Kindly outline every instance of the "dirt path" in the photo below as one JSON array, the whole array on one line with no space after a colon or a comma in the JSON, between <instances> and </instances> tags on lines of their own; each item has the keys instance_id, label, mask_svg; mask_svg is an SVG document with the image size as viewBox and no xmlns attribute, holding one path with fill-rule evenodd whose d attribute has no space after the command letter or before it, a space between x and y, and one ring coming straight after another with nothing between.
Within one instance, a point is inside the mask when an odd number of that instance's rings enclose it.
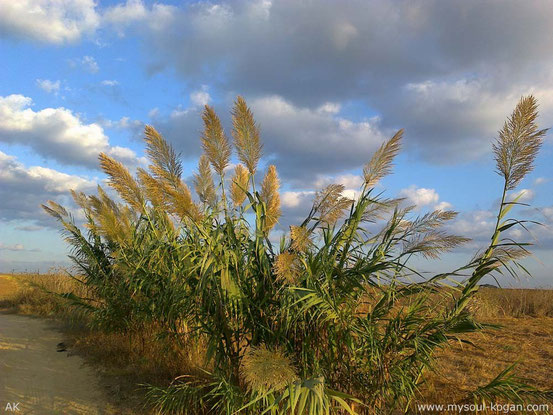
<instances>
[{"instance_id":1,"label":"dirt path","mask_svg":"<svg viewBox=\"0 0 553 415\"><path fill-rule=\"evenodd\" d=\"M82 359L65 351L59 353L56 346L63 341L63 335L52 321L12 314L0 313L0 414L26 414L49 415L54 414L81 415L111 414L106 398L102 391L97 377L92 369L85 366ZM7 283L6 278L0 278L3 282Z\"/></svg>"}]
</instances>

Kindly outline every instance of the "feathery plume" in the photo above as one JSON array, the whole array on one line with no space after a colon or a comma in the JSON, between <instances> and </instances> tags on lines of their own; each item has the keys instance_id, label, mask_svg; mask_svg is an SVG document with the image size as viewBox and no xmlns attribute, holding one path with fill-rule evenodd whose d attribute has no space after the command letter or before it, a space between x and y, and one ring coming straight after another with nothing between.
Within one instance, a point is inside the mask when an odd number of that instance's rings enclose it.
<instances>
[{"instance_id":1,"label":"feathery plume","mask_svg":"<svg viewBox=\"0 0 553 415\"><path fill-rule=\"evenodd\" d=\"M444 232L435 230L424 234L419 234L404 242L402 254L412 254L421 253L425 258L432 259L437 259L441 254L449 251L460 245L471 240L468 238L447 234Z\"/></svg>"},{"instance_id":2,"label":"feathery plume","mask_svg":"<svg viewBox=\"0 0 553 415\"><path fill-rule=\"evenodd\" d=\"M296 226L292 225L290 228L290 236L292 241L291 248L298 252L304 252L312 245L311 234L308 228L304 226Z\"/></svg>"},{"instance_id":3,"label":"feathery plume","mask_svg":"<svg viewBox=\"0 0 553 415\"><path fill-rule=\"evenodd\" d=\"M301 272L300 263L296 254L289 252L283 252L276 256L273 266L273 269L276 275L279 280L287 280L290 284L294 284L297 282Z\"/></svg>"},{"instance_id":4,"label":"feathery plume","mask_svg":"<svg viewBox=\"0 0 553 415\"><path fill-rule=\"evenodd\" d=\"M101 169L109 176L109 185L116 190L122 199L126 201L136 212L143 212L145 203L143 195L139 185L126 168L121 162L117 161L104 153L100 153L99 157Z\"/></svg>"},{"instance_id":5,"label":"feathery plume","mask_svg":"<svg viewBox=\"0 0 553 415\"><path fill-rule=\"evenodd\" d=\"M266 392L270 390L281 391L291 383L297 380L296 372L290 360L281 349L270 350L264 345L254 348L252 348L244 355L240 371L242 378L250 390L260 392Z\"/></svg>"},{"instance_id":6,"label":"feathery plume","mask_svg":"<svg viewBox=\"0 0 553 415\"><path fill-rule=\"evenodd\" d=\"M536 123L536 119L538 115L536 99L531 95L526 97L522 97L512 114L505 123L503 128L499 133L499 137L493 145L498 174L505 178L506 190L513 190L517 186L527 173L533 170L533 163L535 158L541 147L547 129L539 130Z\"/></svg>"},{"instance_id":7,"label":"feathery plume","mask_svg":"<svg viewBox=\"0 0 553 415\"><path fill-rule=\"evenodd\" d=\"M63 218L68 216L68 213L64 207L55 202L51 200L47 200L47 204L43 204L41 205L44 210L50 215L59 220L62 220Z\"/></svg>"},{"instance_id":8,"label":"feathery plume","mask_svg":"<svg viewBox=\"0 0 553 415\"><path fill-rule=\"evenodd\" d=\"M153 206L158 207L164 209L168 206L165 200L164 201L163 185L160 181L149 174L148 172L141 168L138 168L137 173L138 179L141 185L146 197L151 203Z\"/></svg>"},{"instance_id":9,"label":"feathery plume","mask_svg":"<svg viewBox=\"0 0 553 415\"><path fill-rule=\"evenodd\" d=\"M153 175L153 177L145 172L139 173L142 182L148 190L152 203L157 203L161 206L165 206L172 214L183 220L187 217L193 220L197 220L201 218L201 214L197 205L193 202L189 188L181 179L182 171L182 166L175 151L171 145L165 141L161 135L151 126L146 126L145 130L146 152L151 162L150 169ZM153 189L157 185L159 189Z\"/></svg>"},{"instance_id":10,"label":"feathery plume","mask_svg":"<svg viewBox=\"0 0 553 415\"><path fill-rule=\"evenodd\" d=\"M319 215L320 220L328 224L333 224L344 215L346 209L350 207L353 201L351 199L341 196L345 188L342 184L330 184L316 194L314 204L315 208Z\"/></svg>"},{"instance_id":11,"label":"feathery plume","mask_svg":"<svg viewBox=\"0 0 553 415\"><path fill-rule=\"evenodd\" d=\"M73 199L78 206L82 208L87 213L90 209L88 198L84 192L76 192L75 190L71 189L70 191Z\"/></svg>"},{"instance_id":12,"label":"feathery plume","mask_svg":"<svg viewBox=\"0 0 553 415\"><path fill-rule=\"evenodd\" d=\"M440 227L444 225L445 222L452 220L458 215L458 212L449 210L444 211L442 210L434 210L434 211L427 213L424 215L415 219L406 226L407 231L410 233L414 232L419 233L429 232Z\"/></svg>"},{"instance_id":13,"label":"feathery plume","mask_svg":"<svg viewBox=\"0 0 553 415\"><path fill-rule=\"evenodd\" d=\"M243 165L238 164L235 168L234 176L232 180L231 187L231 198L235 206L238 206L242 204L246 198L246 193L244 189L248 190L249 179L250 175L247 169Z\"/></svg>"},{"instance_id":14,"label":"feathery plume","mask_svg":"<svg viewBox=\"0 0 553 415\"><path fill-rule=\"evenodd\" d=\"M250 174L254 175L260 158L262 154L262 146L260 139L259 127L254 120L253 114L242 96L237 96L232 113L233 128L232 133L239 158L242 162L247 167Z\"/></svg>"},{"instance_id":15,"label":"feathery plume","mask_svg":"<svg viewBox=\"0 0 553 415\"><path fill-rule=\"evenodd\" d=\"M182 173L182 166L178 158L178 156L171 145L151 126L146 126L145 131L146 153L151 163L149 167L155 178L172 183L174 186L178 186Z\"/></svg>"},{"instance_id":16,"label":"feathery plume","mask_svg":"<svg viewBox=\"0 0 553 415\"><path fill-rule=\"evenodd\" d=\"M266 214L265 231L267 232L271 230L278 221L281 214L280 199L279 192L280 182L278 177L276 168L274 165L270 165L262 183L261 196L262 201L266 204Z\"/></svg>"},{"instance_id":17,"label":"feathery plume","mask_svg":"<svg viewBox=\"0 0 553 415\"><path fill-rule=\"evenodd\" d=\"M91 208L91 213L94 220L93 229L109 241L121 244L126 241L131 232L131 215L129 209L125 210L118 206L107 194L101 186L97 186L98 196L88 196L89 204Z\"/></svg>"},{"instance_id":18,"label":"feathery plume","mask_svg":"<svg viewBox=\"0 0 553 415\"><path fill-rule=\"evenodd\" d=\"M201 220L202 216L200 209L192 199L191 193L187 185L180 180L176 187L170 186L164 183L163 191L167 197L168 206L168 210L182 221L186 218L189 218L195 221Z\"/></svg>"},{"instance_id":19,"label":"feathery plume","mask_svg":"<svg viewBox=\"0 0 553 415\"><path fill-rule=\"evenodd\" d=\"M365 165L363 170L365 183L366 183L368 187L374 187L378 181L391 172L393 161L400 149L401 145L401 139L405 130L401 129L389 140L385 143L382 144L372 157L370 161Z\"/></svg>"},{"instance_id":20,"label":"feathery plume","mask_svg":"<svg viewBox=\"0 0 553 415\"><path fill-rule=\"evenodd\" d=\"M206 155L202 155L199 160L198 167L198 173L194 177L194 184L196 192L202 202L208 205L214 207L217 203L217 196L213 179L210 166L209 160Z\"/></svg>"},{"instance_id":21,"label":"feathery plume","mask_svg":"<svg viewBox=\"0 0 553 415\"><path fill-rule=\"evenodd\" d=\"M495 268L498 268L512 261L514 261L530 256L531 252L526 249L522 246L513 245L511 246L504 246L496 248L493 253L493 259L496 261L491 265Z\"/></svg>"},{"instance_id":22,"label":"feathery plume","mask_svg":"<svg viewBox=\"0 0 553 415\"><path fill-rule=\"evenodd\" d=\"M202 115L202 117L204 124L204 130L201 138L204 151L216 172L220 175L222 175L224 170L228 165L231 154L231 147L225 135L219 119L212 107L206 105Z\"/></svg>"}]
</instances>

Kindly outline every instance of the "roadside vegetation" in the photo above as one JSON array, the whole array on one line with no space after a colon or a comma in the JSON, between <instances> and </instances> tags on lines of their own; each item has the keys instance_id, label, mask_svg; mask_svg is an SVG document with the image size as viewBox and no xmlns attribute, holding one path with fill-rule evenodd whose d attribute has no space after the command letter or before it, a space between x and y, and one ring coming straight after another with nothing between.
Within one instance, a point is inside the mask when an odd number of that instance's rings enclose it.
<instances>
[{"instance_id":1,"label":"roadside vegetation","mask_svg":"<svg viewBox=\"0 0 553 415\"><path fill-rule=\"evenodd\" d=\"M239 96L232 110L232 138L239 163L229 172L233 148L212 108L204 109L203 149L194 183L196 200L182 178L182 167L175 151L152 127L146 127L145 140L150 169L138 169L136 177L121 163L102 153L99 161L116 196L99 187L97 195L72 194L87 220L81 228L65 208L51 201L43 208L60 222L73 254L75 290L49 289L82 315L84 323L100 337L128 340L131 361L139 368L155 366L150 376L140 377L148 404L160 413L205 414L376 414L414 412L414 404L432 390L427 381L438 374L443 358L460 343L466 356L476 356L474 334L496 328L481 319L492 311L506 315L550 314L551 302L526 293L518 304L507 290L478 289L483 277L512 278L525 270L517 261L529 254L529 244L505 237L507 230L525 226L525 221L509 217L517 201L508 198L532 167L546 131L536 127L537 105L534 97L523 97L501 130L493 148L499 173L503 179L497 221L489 246L458 269L426 277L410 266L413 256L434 259L468 241L463 237L447 233L443 228L457 213L438 210L418 217L402 200L386 197L374 189L377 182L391 171L394 158L401 149L402 130L384 143L363 168L364 183L354 201L343 196L343 186L334 183L318 192L308 215L276 243L271 233L280 219L279 177L274 165L258 172L262 151L260 131L246 102ZM451 397L458 402L534 402L552 400L548 385L532 384L516 375L508 364L485 378L489 383L472 383Z\"/></svg>"}]
</instances>

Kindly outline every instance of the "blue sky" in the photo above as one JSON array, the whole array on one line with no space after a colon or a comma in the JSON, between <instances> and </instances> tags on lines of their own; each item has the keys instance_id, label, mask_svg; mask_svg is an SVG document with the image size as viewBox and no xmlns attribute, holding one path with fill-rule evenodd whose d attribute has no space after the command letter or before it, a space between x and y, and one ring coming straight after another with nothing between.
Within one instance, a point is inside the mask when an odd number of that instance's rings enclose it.
<instances>
[{"instance_id":1,"label":"blue sky","mask_svg":"<svg viewBox=\"0 0 553 415\"><path fill-rule=\"evenodd\" d=\"M48 0L0 1L0 271L41 269L67 264L66 248L53 221L42 213L38 205L50 198L72 206L67 194L71 188L92 192L104 178L95 161L101 150L135 167L145 164L141 136L144 124L153 124L182 153L187 177L192 176L200 149L201 109L204 104L214 105L228 129L230 105L237 94L244 95L259 122L265 145L265 163L275 163L285 184L282 195L284 214L280 229L308 212L314 191L331 182L341 182L351 192L359 185L360 170L373 151L399 128L405 127L404 150L397 160L395 172L379 185L391 196L404 196L422 213L435 208L453 208L461 213L449 229L474 240L465 248L437 263L420 265L427 270L442 270L467 259L488 240L501 187L501 178L495 174L490 144L521 96L532 92L540 102L540 127L553 126L553 10L547 1L468 1L446 3L439 1L385 1L305 2L260 0L223 2ZM519 210L518 215L545 224L531 229L532 235L512 235L535 242L535 257L526 261L535 278L518 282L504 280L505 285L552 286L553 248L553 143L549 133L532 173L520 185L531 208Z\"/></svg>"}]
</instances>

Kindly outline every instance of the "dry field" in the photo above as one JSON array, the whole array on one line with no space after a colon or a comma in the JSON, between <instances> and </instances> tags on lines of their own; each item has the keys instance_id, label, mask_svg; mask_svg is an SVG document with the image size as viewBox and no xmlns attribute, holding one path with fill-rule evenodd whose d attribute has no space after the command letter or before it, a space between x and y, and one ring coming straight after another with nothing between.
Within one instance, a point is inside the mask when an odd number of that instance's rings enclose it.
<instances>
[{"instance_id":1,"label":"dry field","mask_svg":"<svg viewBox=\"0 0 553 415\"><path fill-rule=\"evenodd\" d=\"M553 290L509 289L481 288L476 299L474 310L480 321L500 325L500 329L493 329L467 337L476 347L456 343L442 352L436 372L428 374L421 389L421 395L411 410L416 413L416 404L445 404L457 402L477 385L485 385L510 364L517 363L516 374L540 389L553 390ZM189 371L195 360L203 359L201 347L188 345L185 352L169 346L160 352L159 341L152 341L152 333L147 330L140 336L131 336L87 330L82 323L83 316L67 306L64 300L51 293L69 292L81 289L76 283L64 275L52 274L48 275L0 275L0 309L15 313L57 318L66 322L66 333L70 347L94 365L101 375L107 393L116 401L125 402L124 413L145 413L138 384L145 383L166 383L181 373ZM502 413L490 411L486 413Z\"/></svg>"}]
</instances>

